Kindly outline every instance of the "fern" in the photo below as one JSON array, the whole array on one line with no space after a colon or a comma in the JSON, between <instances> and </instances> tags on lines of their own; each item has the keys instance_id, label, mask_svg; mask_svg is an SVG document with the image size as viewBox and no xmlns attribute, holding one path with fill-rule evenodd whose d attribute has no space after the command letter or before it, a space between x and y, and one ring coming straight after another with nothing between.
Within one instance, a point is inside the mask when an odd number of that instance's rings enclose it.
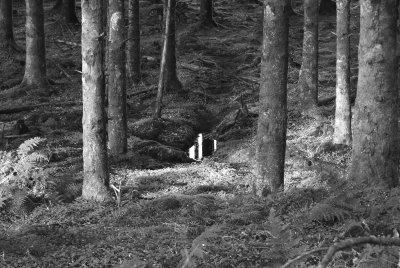
<instances>
[{"instance_id":1,"label":"fern","mask_svg":"<svg viewBox=\"0 0 400 268\"><path fill-rule=\"evenodd\" d=\"M34 137L25 141L21 144L17 150L17 152L20 157L24 157L26 156L33 150L39 146L39 144L43 143L46 139L38 137Z\"/></svg>"},{"instance_id":2,"label":"fern","mask_svg":"<svg viewBox=\"0 0 400 268\"><path fill-rule=\"evenodd\" d=\"M310 211L309 215L309 219L313 221L323 222L328 223L333 223L337 221L343 221L352 214L349 213L351 212L348 207L341 206L333 204L322 203L317 205Z\"/></svg>"}]
</instances>

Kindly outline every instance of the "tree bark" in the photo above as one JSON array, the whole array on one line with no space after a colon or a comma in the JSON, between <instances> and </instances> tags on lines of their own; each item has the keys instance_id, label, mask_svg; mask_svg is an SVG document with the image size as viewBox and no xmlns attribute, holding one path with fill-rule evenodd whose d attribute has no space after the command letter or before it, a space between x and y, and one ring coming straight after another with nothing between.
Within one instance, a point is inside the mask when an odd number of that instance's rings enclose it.
<instances>
[{"instance_id":1,"label":"tree bark","mask_svg":"<svg viewBox=\"0 0 400 268\"><path fill-rule=\"evenodd\" d=\"M359 69L353 137L352 164L350 170L350 179L370 185L385 185L393 188L399 184L399 116L398 111L399 103L399 91L397 81L398 63L396 55L397 38L396 25L398 17L397 0L360 0L360 39L358 55Z\"/></svg>"},{"instance_id":2,"label":"tree bark","mask_svg":"<svg viewBox=\"0 0 400 268\"><path fill-rule=\"evenodd\" d=\"M0 48L3 49L12 49L16 51L20 51L20 49L15 42L14 38L13 29L13 21L12 0L0 0Z\"/></svg>"},{"instance_id":3,"label":"tree bark","mask_svg":"<svg viewBox=\"0 0 400 268\"><path fill-rule=\"evenodd\" d=\"M287 83L288 61L288 43L289 21L289 0L266 0L264 7L264 25L261 69L260 92L259 100L260 106L256 144L256 179L254 185L254 190L257 195L266 195L271 192L275 192L281 190L284 185L284 168L286 141L287 121Z\"/></svg>"},{"instance_id":4,"label":"tree bark","mask_svg":"<svg viewBox=\"0 0 400 268\"><path fill-rule=\"evenodd\" d=\"M153 116L154 119L161 119L162 104L163 94L165 90L165 79L167 68L166 64L167 58L167 53L169 38L164 38L163 42L163 46L161 60L160 69L160 73L157 91L156 103L155 112ZM171 27L171 19L170 19L173 0L164 0L166 4L164 11L165 22L164 29L164 35L166 36L170 35Z\"/></svg>"},{"instance_id":5,"label":"tree bark","mask_svg":"<svg viewBox=\"0 0 400 268\"><path fill-rule=\"evenodd\" d=\"M166 71L164 79L164 85L165 83L164 90L172 92L177 92L182 91L183 87L177 76L176 65L176 44L175 37L176 27L175 23L176 19L175 17L176 11L176 0L172 0L171 3L170 13L169 20L170 29L169 34L164 34L163 38L168 39L166 51ZM164 0L164 14L166 14L168 0ZM165 21L167 16L163 16Z\"/></svg>"},{"instance_id":6,"label":"tree bark","mask_svg":"<svg viewBox=\"0 0 400 268\"><path fill-rule=\"evenodd\" d=\"M105 103L104 76L104 71L102 66L104 54L104 43L101 35L104 31L103 25L104 5L104 1L81 0L82 10L82 81L83 115L82 119L83 127L83 164L84 176L82 194L82 198L98 201L105 201L109 199L109 178L107 156L106 122Z\"/></svg>"},{"instance_id":7,"label":"tree bark","mask_svg":"<svg viewBox=\"0 0 400 268\"><path fill-rule=\"evenodd\" d=\"M203 26L216 26L216 24L213 18L213 0L201 0L200 3L200 24Z\"/></svg>"},{"instance_id":8,"label":"tree bark","mask_svg":"<svg viewBox=\"0 0 400 268\"><path fill-rule=\"evenodd\" d=\"M43 0L26 0L26 60L24 77L21 85L31 86L44 89L48 86L48 81L46 75L46 56L45 45L44 22Z\"/></svg>"},{"instance_id":9,"label":"tree bark","mask_svg":"<svg viewBox=\"0 0 400 268\"><path fill-rule=\"evenodd\" d=\"M79 24L79 21L76 15L75 4L75 0L63 0L62 2L61 15L62 17L66 23L75 24Z\"/></svg>"},{"instance_id":10,"label":"tree bark","mask_svg":"<svg viewBox=\"0 0 400 268\"><path fill-rule=\"evenodd\" d=\"M128 66L128 75L130 80L134 84L138 84L141 79L141 64L140 41L140 31L139 0L129 0L129 15L128 40L127 44L128 48L127 50Z\"/></svg>"},{"instance_id":11,"label":"tree bark","mask_svg":"<svg viewBox=\"0 0 400 268\"><path fill-rule=\"evenodd\" d=\"M318 105L318 0L304 0L304 30L303 45L302 64L299 76L299 96L303 110L305 112L316 109Z\"/></svg>"},{"instance_id":12,"label":"tree bark","mask_svg":"<svg viewBox=\"0 0 400 268\"><path fill-rule=\"evenodd\" d=\"M116 156L127 152L127 118L126 95L126 85L125 81L126 77L125 44L124 4L124 0L110 0L109 3L110 23L109 28L109 40L108 51L109 55L108 86L108 139L109 149L111 155Z\"/></svg>"},{"instance_id":13,"label":"tree bark","mask_svg":"<svg viewBox=\"0 0 400 268\"><path fill-rule=\"evenodd\" d=\"M350 94L350 35L350 0L337 0L336 4L337 6L337 49L336 72L336 96L335 119L333 142L336 144L340 144L351 145L351 117Z\"/></svg>"}]
</instances>

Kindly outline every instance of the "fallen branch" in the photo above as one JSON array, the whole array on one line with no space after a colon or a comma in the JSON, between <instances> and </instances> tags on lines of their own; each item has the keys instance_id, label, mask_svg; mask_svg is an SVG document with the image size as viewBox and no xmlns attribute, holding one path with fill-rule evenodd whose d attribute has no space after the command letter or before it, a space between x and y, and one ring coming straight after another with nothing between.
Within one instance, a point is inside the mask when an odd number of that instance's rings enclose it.
<instances>
[{"instance_id":1,"label":"fallen branch","mask_svg":"<svg viewBox=\"0 0 400 268\"><path fill-rule=\"evenodd\" d=\"M67 101L69 102L50 103L50 102L38 104L23 106L10 108L0 109L0 114L9 114L21 112L26 111L30 111L40 107L47 106L70 106L80 104L80 102L72 101Z\"/></svg>"},{"instance_id":2,"label":"fallen branch","mask_svg":"<svg viewBox=\"0 0 400 268\"><path fill-rule=\"evenodd\" d=\"M81 44L80 44L73 42L63 40L59 39L54 39L54 42L56 42L64 44L71 46L77 47L81 47Z\"/></svg>"},{"instance_id":3,"label":"fallen branch","mask_svg":"<svg viewBox=\"0 0 400 268\"><path fill-rule=\"evenodd\" d=\"M326 268L328 265L332 260L336 252L348 248L358 245L363 244L373 244L385 246L399 246L400 248L400 240L399 238L395 238L379 237L371 236L369 237L362 237L349 239L336 243L330 247L320 263L318 267L319 268Z\"/></svg>"},{"instance_id":4,"label":"fallen branch","mask_svg":"<svg viewBox=\"0 0 400 268\"><path fill-rule=\"evenodd\" d=\"M144 90L134 92L127 94L127 98L130 98L138 95L147 93L152 92L152 93L157 91L157 86L153 86Z\"/></svg>"},{"instance_id":5,"label":"fallen branch","mask_svg":"<svg viewBox=\"0 0 400 268\"><path fill-rule=\"evenodd\" d=\"M311 250L304 253L298 256L297 257L286 262L281 268L287 268L289 267L296 262L305 257L311 254L322 251L329 249L326 247L323 248L320 248Z\"/></svg>"}]
</instances>

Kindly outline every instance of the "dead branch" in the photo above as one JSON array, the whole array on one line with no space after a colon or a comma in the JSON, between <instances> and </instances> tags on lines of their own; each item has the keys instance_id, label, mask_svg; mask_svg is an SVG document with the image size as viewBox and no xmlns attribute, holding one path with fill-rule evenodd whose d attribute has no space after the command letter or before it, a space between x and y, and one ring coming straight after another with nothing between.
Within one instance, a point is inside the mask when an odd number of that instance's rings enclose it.
<instances>
[{"instance_id":1,"label":"dead branch","mask_svg":"<svg viewBox=\"0 0 400 268\"><path fill-rule=\"evenodd\" d=\"M377 237L373 236L368 236L370 237L362 237L349 239L336 243L330 247L320 263L318 267L319 268L326 268L333 258L336 252L348 248L358 245L365 244L373 244L385 246L399 246L400 248L400 239L398 238Z\"/></svg>"},{"instance_id":2,"label":"dead branch","mask_svg":"<svg viewBox=\"0 0 400 268\"><path fill-rule=\"evenodd\" d=\"M324 248L320 248L311 250L304 253L298 256L297 257L286 262L281 268L287 268L289 267L296 262L305 257L314 253L326 250L329 248L325 247Z\"/></svg>"},{"instance_id":3,"label":"dead branch","mask_svg":"<svg viewBox=\"0 0 400 268\"><path fill-rule=\"evenodd\" d=\"M73 42L63 40L59 39L54 39L54 42L56 42L64 44L71 46L77 47L81 47L81 44L80 44Z\"/></svg>"},{"instance_id":4,"label":"dead branch","mask_svg":"<svg viewBox=\"0 0 400 268\"><path fill-rule=\"evenodd\" d=\"M64 69L56 62L52 60L51 61L60 71L62 73L71 81L72 81L72 79L71 75L68 74L65 69Z\"/></svg>"},{"instance_id":5,"label":"dead branch","mask_svg":"<svg viewBox=\"0 0 400 268\"><path fill-rule=\"evenodd\" d=\"M21 112L26 111L30 111L40 107L51 106L71 106L75 105L80 104L80 102L72 101L68 101L66 102L50 103L50 102L38 104L24 106L7 108L3 109L0 109L0 114L9 114Z\"/></svg>"},{"instance_id":6,"label":"dead branch","mask_svg":"<svg viewBox=\"0 0 400 268\"><path fill-rule=\"evenodd\" d=\"M151 86L151 87L144 90L134 92L130 93L127 94L127 98L131 98L138 95L143 94L156 92L157 88L156 86Z\"/></svg>"}]
</instances>

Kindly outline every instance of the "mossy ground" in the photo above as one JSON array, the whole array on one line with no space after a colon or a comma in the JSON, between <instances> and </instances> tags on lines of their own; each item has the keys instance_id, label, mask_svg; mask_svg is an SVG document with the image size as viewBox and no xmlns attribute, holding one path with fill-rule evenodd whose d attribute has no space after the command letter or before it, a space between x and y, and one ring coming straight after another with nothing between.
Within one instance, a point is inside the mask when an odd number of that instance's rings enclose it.
<instances>
[{"instance_id":1,"label":"mossy ground","mask_svg":"<svg viewBox=\"0 0 400 268\"><path fill-rule=\"evenodd\" d=\"M259 199L252 195L255 119L242 126L239 122L230 128L232 135L227 135L214 156L199 163L173 164L136 153L140 138L130 136L129 141L130 151L125 157L111 159L111 183L122 187L121 203L97 204L78 199L70 203L41 205L28 215L21 214L17 217L2 216L0 236L0 267L279 267L287 261L311 249L327 247L337 240L358 235L389 235L400 223L398 198L400 194L398 190L364 189L345 183L350 149L331 147L333 111L333 105L321 107L325 118L318 120L300 115L296 105L296 85L301 58L302 16L291 16L290 42L288 143L284 192ZM186 113L189 121L196 117L193 108L204 109L212 120L206 122L213 128L230 113L237 111L245 104L251 113L257 113L258 84L261 36L261 7L256 4L235 1L221 0L215 1L217 28L199 29L195 27L198 4L188 1L182 1L178 24L179 38L177 52L179 78L188 91L187 95L167 94L165 98L165 118L183 120ZM53 93L50 97L37 97L28 93L18 98L0 100L2 108L31 104L52 103L31 111L0 116L1 123L24 118L29 128L47 139L49 148L53 154L49 165L56 181L72 181L79 185L82 180L82 165L80 48L72 43L80 43L79 27L63 24L58 17L46 12L47 65L49 78L56 83L50 87ZM160 26L158 13L142 14L142 29L143 81L139 88L129 87L128 96L138 90L148 89L157 84L161 43ZM320 98L331 96L335 91L335 16L322 16L320 22ZM0 85L2 90L17 85L23 76L23 54L2 54ZM359 264L368 259L379 259L386 249L375 247L360 248L339 253L332 267L364 267ZM151 92L129 98L129 125L152 115L155 98ZM15 23L16 42L22 47L24 43L24 5L14 0L16 10ZM315 267L325 251L321 250L297 262L298 267ZM352 66L356 66L357 34L352 36ZM23 139L17 139L8 144L9 148L16 148ZM357 14L353 14L352 31L357 31ZM48 11L54 1L45 1L45 6ZM70 41L73 45L63 43L56 40ZM76 104L64 106L67 100ZM353 13L358 9L355 2Z\"/></svg>"}]
</instances>

